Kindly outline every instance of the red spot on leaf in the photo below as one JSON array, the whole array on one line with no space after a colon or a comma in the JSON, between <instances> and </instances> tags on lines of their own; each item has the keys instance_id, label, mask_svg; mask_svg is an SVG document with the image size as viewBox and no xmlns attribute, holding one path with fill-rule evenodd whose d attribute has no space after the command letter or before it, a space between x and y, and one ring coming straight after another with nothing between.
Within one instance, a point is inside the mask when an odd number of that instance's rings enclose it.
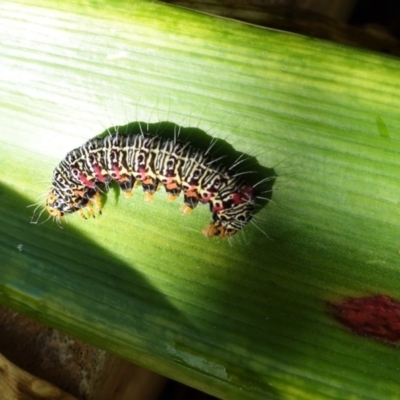
<instances>
[{"instance_id":1,"label":"red spot on leaf","mask_svg":"<svg viewBox=\"0 0 400 400\"><path fill-rule=\"evenodd\" d=\"M358 298L352 298L336 303L331 303L334 316L337 320L357 334L393 343L400 341L400 302L388 296L382 295L369 296Z\"/></svg>"}]
</instances>

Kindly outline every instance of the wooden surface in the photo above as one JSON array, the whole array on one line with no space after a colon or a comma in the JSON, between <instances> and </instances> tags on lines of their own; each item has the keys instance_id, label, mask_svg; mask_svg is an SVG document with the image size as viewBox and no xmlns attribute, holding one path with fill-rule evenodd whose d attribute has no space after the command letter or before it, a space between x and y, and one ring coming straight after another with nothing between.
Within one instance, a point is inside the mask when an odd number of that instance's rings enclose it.
<instances>
[{"instance_id":1,"label":"wooden surface","mask_svg":"<svg viewBox=\"0 0 400 400\"><path fill-rule=\"evenodd\" d=\"M70 398L78 398L82 400L157 400L165 385L167 378L114 356L100 349L91 346L77 339L39 323L34 320L0 305L0 354L2 354L2 363L7 367L0 370L0 400L18 399L20 400L48 398L54 399L70 397L57 397L56 390L48 390L44 393L45 397L38 397L37 393L33 396L25 387L31 385L35 390L44 386L38 386L37 382L50 382L54 387L61 388L62 392L71 394ZM20 376L22 383L18 380ZM43 392L38 395L43 396Z\"/></svg>"},{"instance_id":2,"label":"wooden surface","mask_svg":"<svg viewBox=\"0 0 400 400\"><path fill-rule=\"evenodd\" d=\"M144 400L154 400L159 399L161 393L168 379L162 376L114 356L110 356L103 370L102 376L91 394L91 399L96 400Z\"/></svg>"},{"instance_id":3,"label":"wooden surface","mask_svg":"<svg viewBox=\"0 0 400 400\"><path fill-rule=\"evenodd\" d=\"M49 383L26 372L17 367L0 354L0 388L1 398L5 400L29 400L33 399L38 400L73 400L78 398L70 395Z\"/></svg>"}]
</instances>

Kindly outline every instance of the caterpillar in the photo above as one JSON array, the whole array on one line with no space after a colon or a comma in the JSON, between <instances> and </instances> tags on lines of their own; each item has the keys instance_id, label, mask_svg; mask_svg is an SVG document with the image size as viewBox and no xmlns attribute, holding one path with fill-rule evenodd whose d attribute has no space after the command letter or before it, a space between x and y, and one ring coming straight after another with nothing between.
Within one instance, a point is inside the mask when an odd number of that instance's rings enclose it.
<instances>
[{"instance_id":1,"label":"caterpillar","mask_svg":"<svg viewBox=\"0 0 400 400\"><path fill-rule=\"evenodd\" d=\"M117 183L126 196L131 196L134 188L141 184L146 200L152 200L155 192L163 185L169 200L175 200L183 192L182 212L188 214L200 203L209 204L213 222L203 230L204 235L209 237L213 236L226 237L232 236L250 222L254 214L257 201L260 197L257 188L258 184L251 184L243 178L244 172L237 172L237 167L243 160L240 155L231 166L224 160L225 156L217 157L211 150L216 141L208 145L208 149L201 149L188 140L183 140L175 133L183 130L177 124L166 123L169 127L173 126L174 137L165 137L151 132L149 125L157 125L157 130L163 123L147 125L147 131L142 130L142 123L137 122L122 126L117 126L109 129L104 133L88 141L81 146L69 152L53 172L52 185L46 200L46 210L58 223L65 215L78 212L85 218L87 214L95 217L94 204L100 214L102 210L100 195L113 182ZM270 174L264 181L272 181L274 176ZM268 190L269 197L264 200L269 200L273 190Z\"/></svg>"}]
</instances>

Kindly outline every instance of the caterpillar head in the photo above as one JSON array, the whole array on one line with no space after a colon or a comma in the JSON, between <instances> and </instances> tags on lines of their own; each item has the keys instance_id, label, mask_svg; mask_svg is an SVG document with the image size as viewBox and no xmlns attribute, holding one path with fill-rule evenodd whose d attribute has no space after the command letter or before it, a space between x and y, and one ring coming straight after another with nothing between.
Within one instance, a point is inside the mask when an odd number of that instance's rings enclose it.
<instances>
[{"instance_id":1,"label":"caterpillar head","mask_svg":"<svg viewBox=\"0 0 400 400\"><path fill-rule=\"evenodd\" d=\"M89 188L85 190L75 191L67 191L59 193L53 188L48 194L46 201L46 209L51 216L58 220L59 220L67 214L70 214L78 211L82 217L86 219L85 210L87 211L89 215L94 217L94 211L92 205L94 203L96 204L99 212L101 215L101 206L100 197L96 190L96 189Z\"/></svg>"},{"instance_id":2,"label":"caterpillar head","mask_svg":"<svg viewBox=\"0 0 400 400\"><path fill-rule=\"evenodd\" d=\"M59 219L64 216L65 212L65 208L68 207L66 203L61 200L59 196L52 191L50 191L47 196L46 201L46 209L49 214L53 217L57 219Z\"/></svg>"}]
</instances>

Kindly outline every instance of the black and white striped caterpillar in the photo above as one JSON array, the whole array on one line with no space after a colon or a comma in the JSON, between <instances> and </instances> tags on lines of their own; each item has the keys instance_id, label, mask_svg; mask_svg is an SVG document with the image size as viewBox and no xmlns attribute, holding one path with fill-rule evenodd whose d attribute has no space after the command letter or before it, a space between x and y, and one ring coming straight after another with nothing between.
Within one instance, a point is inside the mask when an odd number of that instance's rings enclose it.
<instances>
[{"instance_id":1,"label":"black and white striped caterpillar","mask_svg":"<svg viewBox=\"0 0 400 400\"><path fill-rule=\"evenodd\" d=\"M63 216L77 211L85 218L84 210L94 217L93 202L101 213L100 193L113 181L117 182L121 189L127 196L131 196L134 186L141 184L147 199L151 200L156 190L162 185L166 190L168 199L174 200L183 192L184 204L181 208L183 213L189 213L200 203L209 203L213 222L202 231L207 236L229 237L233 235L244 227L253 217L256 202L259 194L256 189L257 185L251 184L242 178L243 173L234 170L244 160L238 160L230 166L226 165L223 158L210 154L213 143L205 150L199 149L190 142L179 139L176 134L171 139L147 132L142 132L141 123L133 123L123 126L110 128L105 135L93 138L80 147L70 151L54 170L51 189L47 196L46 208L50 215L59 221ZM136 124L139 128L132 132L132 124ZM181 127L174 125L174 132Z\"/></svg>"}]
</instances>

